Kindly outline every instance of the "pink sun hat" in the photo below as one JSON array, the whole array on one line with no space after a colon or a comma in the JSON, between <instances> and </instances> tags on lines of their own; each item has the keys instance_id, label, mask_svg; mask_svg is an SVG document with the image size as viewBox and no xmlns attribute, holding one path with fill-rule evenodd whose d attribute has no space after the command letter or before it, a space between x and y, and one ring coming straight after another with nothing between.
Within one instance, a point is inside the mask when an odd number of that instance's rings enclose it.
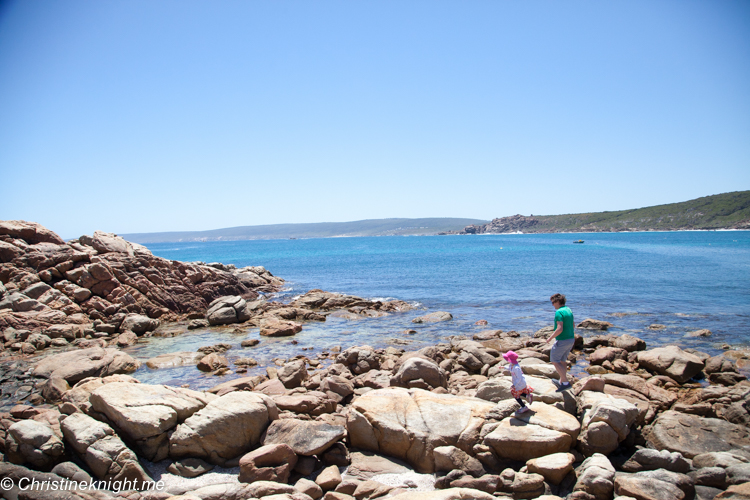
<instances>
[{"instance_id":1,"label":"pink sun hat","mask_svg":"<svg viewBox=\"0 0 750 500\"><path fill-rule=\"evenodd\" d=\"M518 354L511 350L503 354L503 358L507 361L512 364L516 364L518 359Z\"/></svg>"}]
</instances>

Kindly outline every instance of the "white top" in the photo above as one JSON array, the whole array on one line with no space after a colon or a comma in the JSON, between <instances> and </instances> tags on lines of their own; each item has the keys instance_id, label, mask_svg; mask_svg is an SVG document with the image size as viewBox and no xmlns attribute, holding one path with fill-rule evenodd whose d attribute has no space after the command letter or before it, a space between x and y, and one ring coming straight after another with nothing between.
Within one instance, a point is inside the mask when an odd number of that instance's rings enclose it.
<instances>
[{"instance_id":1,"label":"white top","mask_svg":"<svg viewBox=\"0 0 750 500\"><path fill-rule=\"evenodd\" d=\"M509 369L512 379L512 384L516 390L521 390L527 387L524 375L521 368L519 364L509 364L510 368Z\"/></svg>"}]
</instances>

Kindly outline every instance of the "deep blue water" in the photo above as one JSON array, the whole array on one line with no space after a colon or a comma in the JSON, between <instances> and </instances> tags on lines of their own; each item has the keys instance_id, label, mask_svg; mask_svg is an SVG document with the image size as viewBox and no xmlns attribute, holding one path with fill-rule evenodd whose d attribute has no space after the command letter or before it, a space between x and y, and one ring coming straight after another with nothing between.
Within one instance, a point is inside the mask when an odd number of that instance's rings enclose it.
<instances>
[{"instance_id":1,"label":"deep blue water","mask_svg":"<svg viewBox=\"0 0 750 500\"><path fill-rule=\"evenodd\" d=\"M721 232L619 233L518 235L379 237L151 244L147 247L157 256L184 261L222 262L239 266L261 265L287 281L286 289L276 299L285 300L315 288L373 298L396 298L420 304L421 310L382 318L348 321L332 318L321 324L309 324L295 337L300 345L292 346L289 339L265 339L254 351L235 354L263 359L296 355L306 345L317 351L336 345L386 345L391 338L409 339L415 348L453 334L471 334L486 328L532 332L551 323L554 314L548 297L557 291L566 295L577 321L590 317L615 323L614 334L627 332L642 337L651 345L673 343L715 352L725 343L747 346L750 327L750 231ZM190 333L134 349L139 358L173 350L194 350L197 346L228 340L208 331ZM413 326L411 319L427 310L447 310L455 316L453 322ZM706 339L685 338L687 331L709 328L714 334ZM164 383L166 374L139 374L139 378L155 378ZM667 330L653 331L645 328L652 323L666 324ZM249 331L228 341L236 343L258 332ZM489 328L473 326L480 318L489 321ZM414 336L402 333L409 327L418 331ZM581 237L585 244L571 243ZM622 317L613 313L632 313Z\"/></svg>"}]
</instances>

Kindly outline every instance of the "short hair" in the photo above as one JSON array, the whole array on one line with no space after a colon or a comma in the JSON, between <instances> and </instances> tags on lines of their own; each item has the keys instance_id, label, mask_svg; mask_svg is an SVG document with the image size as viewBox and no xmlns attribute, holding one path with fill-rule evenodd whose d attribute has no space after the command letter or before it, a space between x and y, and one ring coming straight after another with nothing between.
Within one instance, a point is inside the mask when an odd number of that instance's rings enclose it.
<instances>
[{"instance_id":1,"label":"short hair","mask_svg":"<svg viewBox=\"0 0 750 500\"><path fill-rule=\"evenodd\" d=\"M553 303L556 302L561 303L564 307L566 303L566 296L559 293L556 293L550 297L550 299Z\"/></svg>"}]
</instances>

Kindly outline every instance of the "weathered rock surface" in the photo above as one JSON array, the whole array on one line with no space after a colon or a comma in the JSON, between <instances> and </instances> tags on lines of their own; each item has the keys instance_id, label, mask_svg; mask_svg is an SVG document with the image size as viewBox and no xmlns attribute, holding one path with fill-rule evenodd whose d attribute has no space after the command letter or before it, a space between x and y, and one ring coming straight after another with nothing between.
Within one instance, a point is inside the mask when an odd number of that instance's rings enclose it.
<instances>
[{"instance_id":1,"label":"weathered rock surface","mask_svg":"<svg viewBox=\"0 0 750 500\"><path fill-rule=\"evenodd\" d=\"M671 411L666 411L658 416L647 436L649 446L656 449L680 452L685 457L690 458L710 452L732 452L746 455L750 457L750 433L746 427L733 424L724 420L712 418L707 418Z\"/></svg>"},{"instance_id":2,"label":"weathered rock surface","mask_svg":"<svg viewBox=\"0 0 750 500\"><path fill-rule=\"evenodd\" d=\"M43 470L48 470L60 460L65 450L62 440L57 436L49 425L33 420L22 420L13 424L8 428L5 440L5 449L6 457L10 462L20 465L27 464Z\"/></svg>"},{"instance_id":3,"label":"weathered rock surface","mask_svg":"<svg viewBox=\"0 0 750 500\"><path fill-rule=\"evenodd\" d=\"M607 330L615 325L614 324L601 320L599 320L588 318L578 324L577 327L580 328L598 330Z\"/></svg>"},{"instance_id":4,"label":"weathered rock surface","mask_svg":"<svg viewBox=\"0 0 750 500\"><path fill-rule=\"evenodd\" d=\"M149 477L139 464L137 457L120 439L109 426L81 413L76 413L64 419L61 424L62 431L65 439L84 461L98 479L115 480L146 481L150 481Z\"/></svg>"},{"instance_id":5,"label":"weathered rock surface","mask_svg":"<svg viewBox=\"0 0 750 500\"><path fill-rule=\"evenodd\" d=\"M169 438L169 455L174 458L191 457L203 458L214 464L223 464L227 460L245 453L253 446L259 443L262 434L270 422L278 417L277 408L270 398L262 394L245 391L235 391L214 399L180 423Z\"/></svg>"},{"instance_id":6,"label":"weathered rock surface","mask_svg":"<svg viewBox=\"0 0 750 500\"><path fill-rule=\"evenodd\" d=\"M212 301L206 314L206 318L210 325L221 325L242 322L246 321L252 317L251 311L247 307L247 303L241 296L225 296Z\"/></svg>"},{"instance_id":7,"label":"weathered rock surface","mask_svg":"<svg viewBox=\"0 0 750 500\"><path fill-rule=\"evenodd\" d=\"M434 449L435 465L435 471L442 471L449 472L455 469L461 470L475 477L479 477L487 473L480 461L454 446L442 446Z\"/></svg>"},{"instance_id":8,"label":"weathered rock surface","mask_svg":"<svg viewBox=\"0 0 750 500\"><path fill-rule=\"evenodd\" d=\"M406 360L400 367L398 371L391 380L392 385L400 387L425 389L430 390L439 387L447 387L448 376L446 372L438 366L438 364L431 360L417 357L413 357Z\"/></svg>"},{"instance_id":9,"label":"weathered rock surface","mask_svg":"<svg viewBox=\"0 0 750 500\"><path fill-rule=\"evenodd\" d=\"M638 472L648 470L664 469L674 472L685 474L689 472L691 468L691 464L678 452L671 452L667 450L656 450L646 448L637 450L635 454L626 462L622 465L622 470L626 472Z\"/></svg>"},{"instance_id":10,"label":"weathered rock surface","mask_svg":"<svg viewBox=\"0 0 750 500\"><path fill-rule=\"evenodd\" d=\"M279 419L271 423L261 441L263 445L276 444L286 444L299 456L310 456L322 453L346 435L346 429L341 426L327 424L323 422L292 419Z\"/></svg>"},{"instance_id":11,"label":"weathered rock surface","mask_svg":"<svg viewBox=\"0 0 750 500\"><path fill-rule=\"evenodd\" d=\"M573 470L573 465L575 458L571 453L556 453L537 458L527 461L526 465L529 472L542 475L546 480L553 484L560 484L567 474Z\"/></svg>"},{"instance_id":12,"label":"weathered rock surface","mask_svg":"<svg viewBox=\"0 0 750 500\"><path fill-rule=\"evenodd\" d=\"M575 442L579 431L580 425L575 417L559 409L535 401L530 407L532 411L517 417L509 417L501 421L499 425L484 438L484 443L491 447L497 455L503 458L525 462L531 459L537 458L556 453L564 453L569 451Z\"/></svg>"},{"instance_id":13,"label":"weathered rock surface","mask_svg":"<svg viewBox=\"0 0 750 500\"><path fill-rule=\"evenodd\" d=\"M596 499L607 499L612 497L616 472L614 467L606 456L596 453L584 461L578 470L577 479L574 488L574 492L582 492L591 496Z\"/></svg>"},{"instance_id":14,"label":"weathered rock surface","mask_svg":"<svg viewBox=\"0 0 750 500\"><path fill-rule=\"evenodd\" d=\"M656 373L669 376L679 383L684 383L699 373L703 368L704 364L702 360L696 356L686 352L676 346L667 346L639 352L637 356L638 363L642 366Z\"/></svg>"},{"instance_id":15,"label":"weathered rock surface","mask_svg":"<svg viewBox=\"0 0 750 500\"><path fill-rule=\"evenodd\" d=\"M407 461L420 472L434 472L434 448L441 446L455 446L464 449L461 443L465 442L469 448L478 442L480 429L486 415L495 405L478 399L439 394L417 389L390 388L370 391L353 402L346 422L352 447L381 453Z\"/></svg>"},{"instance_id":16,"label":"weathered rock surface","mask_svg":"<svg viewBox=\"0 0 750 500\"><path fill-rule=\"evenodd\" d=\"M99 232L65 243L55 234L35 224L21 221L2 221L4 234L0 234L0 281L12 287L14 297L0 299L0 330L9 327L30 329L36 334L57 326L67 326L94 321L101 321L102 331L131 330L138 334L153 330L156 318L206 311L210 302L217 298L229 295L257 298L256 290L272 291L278 289L282 282L263 269L263 285L246 282L225 267L221 269L200 263L183 263L156 257L143 246L127 242L114 234ZM138 321L122 322L128 315L139 315Z\"/></svg>"},{"instance_id":17,"label":"weathered rock surface","mask_svg":"<svg viewBox=\"0 0 750 500\"><path fill-rule=\"evenodd\" d=\"M239 481L250 483L257 481L273 481L287 483L290 474L296 465L298 458L292 449L287 444L273 444L260 447L248 453L242 457L239 463L240 469Z\"/></svg>"},{"instance_id":18,"label":"weathered rock surface","mask_svg":"<svg viewBox=\"0 0 750 500\"><path fill-rule=\"evenodd\" d=\"M615 477L615 493L620 496L631 497L641 500L681 500L694 498L695 489L691 479L687 476L662 469L657 470L634 473L617 473Z\"/></svg>"},{"instance_id":19,"label":"weathered rock surface","mask_svg":"<svg viewBox=\"0 0 750 500\"><path fill-rule=\"evenodd\" d=\"M130 356L116 349L110 348L105 349L94 347L93 348L70 351L46 357L35 365L32 374L36 377L49 378L56 377L61 378L72 384L77 382L87 377L103 377L116 374L124 374L131 373L139 367L140 363Z\"/></svg>"},{"instance_id":20,"label":"weathered rock surface","mask_svg":"<svg viewBox=\"0 0 750 500\"><path fill-rule=\"evenodd\" d=\"M616 398L604 393L589 391L583 391L579 396L579 410L582 414L582 426L579 438L578 449L586 456L590 456L596 453L607 455L615 450L618 446L628 435L639 414L638 407L623 399Z\"/></svg>"},{"instance_id":21,"label":"weathered rock surface","mask_svg":"<svg viewBox=\"0 0 750 500\"><path fill-rule=\"evenodd\" d=\"M113 382L99 387L92 392L89 399L94 410L106 416L121 433L137 446L138 452L149 460L156 461L166 458L168 451L168 441L167 432L205 406L215 396L187 389L156 385L140 384L124 382Z\"/></svg>"}]
</instances>

